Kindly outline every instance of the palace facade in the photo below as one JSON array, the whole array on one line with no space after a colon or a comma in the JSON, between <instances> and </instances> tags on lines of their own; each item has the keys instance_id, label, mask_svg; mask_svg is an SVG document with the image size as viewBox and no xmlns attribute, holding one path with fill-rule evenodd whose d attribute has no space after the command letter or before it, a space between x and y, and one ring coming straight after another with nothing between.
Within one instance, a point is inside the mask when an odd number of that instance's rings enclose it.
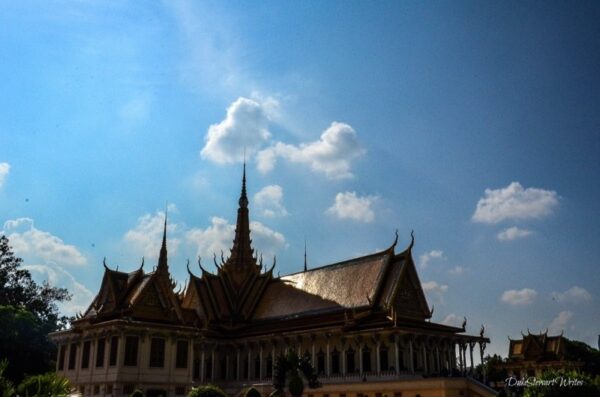
<instances>
[{"instance_id":1,"label":"palace facade","mask_svg":"<svg viewBox=\"0 0 600 397\"><path fill-rule=\"evenodd\" d=\"M488 338L483 335L466 335L465 329L434 323L412 259L413 238L406 249L396 252L398 237L389 248L376 253L313 269L279 277L274 274L275 261L269 267L255 256L250 235L248 202L244 170L234 241L228 258L215 259L216 273L209 272L199 263L200 275L193 274L188 265L189 281L183 292L177 292L169 271L167 256L166 221L158 263L152 272L146 273L142 266L130 272L115 271L106 265L99 292L88 308L67 330L50 334L58 347L56 372L67 377L84 396L127 396L136 389L142 389L148 397L185 396L193 386L209 383L217 384L232 396L252 384L265 396L270 394L276 356L292 349L310 357L322 384L321 388L304 390L307 397L483 396L494 395L493 391L472 378L474 354L482 358Z\"/></svg>"}]
</instances>

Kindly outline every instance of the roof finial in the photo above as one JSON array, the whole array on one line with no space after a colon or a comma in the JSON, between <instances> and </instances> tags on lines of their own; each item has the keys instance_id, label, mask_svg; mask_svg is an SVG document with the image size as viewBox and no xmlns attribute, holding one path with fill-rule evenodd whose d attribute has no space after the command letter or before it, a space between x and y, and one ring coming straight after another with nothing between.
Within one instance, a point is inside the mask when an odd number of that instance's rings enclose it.
<instances>
[{"instance_id":1,"label":"roof finial","mask_svg":"<svg viewBox=\"0 0 600 397\"><path fill-rule=\"evenodd\" d=\"M409 250L411 250L413 248L414 244L414 230L411 230L411 242L409 246Z\"/></svg>"},{"instance_id":2,"label":"roof finial","mask_svg":"<svg viewBox=\"0 0 600 397\"><path fill-rule=\"evenodd\" d=\"M242 189L239 204L242 207L247 207L248 203L246 189L246 164L245 159L244 157L243 170Z\"/></svg>"},{"instance_id":3,"label":"roof finial","mask_svg":"<svg viewBox=\"0 0 600 397\"><path fill-rule=\"evenodd\" d=\"M168 201L165 205L165 212L164 223L163 236L158 263L158 269L166 269L168 265L167 264L167 219Z\"/></svg>"},{"instance_id":4,"label":"roof finial","mask_svg":"<svg viewBox=\"0 0 600 397\"><path fill-rule=\"evenodd\" d=\"M308 271L307 270L307 249L306 238L305 236L304 243L304 272Z\"/></svg>"}]
</instances>

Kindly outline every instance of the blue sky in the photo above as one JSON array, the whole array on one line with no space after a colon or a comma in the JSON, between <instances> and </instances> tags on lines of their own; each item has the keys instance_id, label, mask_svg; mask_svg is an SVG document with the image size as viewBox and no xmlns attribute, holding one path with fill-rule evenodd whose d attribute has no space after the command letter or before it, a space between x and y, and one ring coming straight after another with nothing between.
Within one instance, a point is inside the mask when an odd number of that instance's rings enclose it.
<instances>
[{"instance_id":1,"label":"blue sky","mask_svg":"<svg viewBox=\"0 0 600 397\"><path fill-rule=\"evenodd\" d=\"M435 305L434 321L458 325L466 315L470 332L477 333L482 322L492 340L490 351L507 355L507 336L518 337L521 330L561 332L595 346L599 329L600 187L600 7L596 3L366 2L152 2L14 2L4 3L0 12L0 225L35 276L72 289L75 297L63 310L70 313L85 308L97 290L102 273L102 259L123 271L136 268L144 255L149 269L157 258L165 202L169 203L170 266L175 278L184 284L186 260L202 256L205 267L212 268L212 254L230 246L239 194L243 153L246 147L253 236L256 249L270 262L275 254L282 275L301 269L306 237L309 267L323 265L386 248L399 228L401 246L407 246L412 228L416 236L414 256L429 303Z\"/></svg>"}]
</instances>

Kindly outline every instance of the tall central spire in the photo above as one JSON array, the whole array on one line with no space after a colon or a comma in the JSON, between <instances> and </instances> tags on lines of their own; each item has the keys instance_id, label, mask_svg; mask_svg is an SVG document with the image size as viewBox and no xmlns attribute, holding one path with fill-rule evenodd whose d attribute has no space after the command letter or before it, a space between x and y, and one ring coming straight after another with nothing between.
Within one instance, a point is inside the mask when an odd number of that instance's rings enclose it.
<instances>
[{"instance_id":1,"label":"tall central spire","mask_svg":"<svg viewBox=\"0 0 600 397\"><path fill-rule=\"evenodd\" d=\"M167 208L165 208L165 213L164 226L162 243L159 256L158 265L157 269L160 270L164 270L168 269L167 256Z\"/></svg>"},{"instance_id":2,"label":"tall central spire","mask_svg":"<svg viewBox=\"0 0 600 397\"><path fill-rule=\"evenodd\" d=\"M261 271L253 255L254 251L251 246L252 241L250 235L248 201L246 189L246 165L244 161L242 184L241 193L239 200L239 207L237 213L237 219L234 239L230 257L227 260L224 266L224 270L233 272L235 281L242 281L248 271Z\"/></svg>"}]
</instances>

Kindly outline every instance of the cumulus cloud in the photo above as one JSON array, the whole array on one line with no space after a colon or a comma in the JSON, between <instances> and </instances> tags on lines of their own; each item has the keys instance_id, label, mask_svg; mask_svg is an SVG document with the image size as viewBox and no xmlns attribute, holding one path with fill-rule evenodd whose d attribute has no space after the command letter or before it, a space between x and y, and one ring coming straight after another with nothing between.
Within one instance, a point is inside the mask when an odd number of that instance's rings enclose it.
<instances>
[{"instance_id":1,"label":"cumulus cloud","mask_svg":"<svg viewBox=\"0 0 600 397\"><path fill-rule=\"evenodd\" d=\"M85 286L76 280L74 276L63 268L53 263L49 263L44 265L39 264L25 265L23 267L31 272L32 276L35 280L46 280L51 286L56 287L66 288L72 296L71 300L59 304L60 311L66 315L73 315L79 312L84 312L87 308L95 295Z\"/></svg>"},{"instance_id":2,"label":"cumulus cloud","mask_svg":"<svg viewBox=\"0 0 600 397\"><path fill-rule=\"evenodd\" d=\"M448 273L452 275L459 275L464 273L465 269L463 266L455 266L455 267L449 270Z\"/></svg>"},{"instance_id":3,"label":"cumulus cloud","mask_svg":"<svg viewBox=\"0 0 600 397\"><path fill-rule=\"evenodd\" d=\"M592 300L592 296L585 288L574 286L563 292L553 292L553 299L560 303L580 303L587 302Z\"/></svg>"},{"instance_id":4,"label":"cumulus cloud","mask_svg":"<svg viewBox=\"0 0 600 397\"><path fill-rule=\"evenodd\" d=\"M419 263L422 268L428 267L427 266L431 260L436 259L444 259L443 255L443 251L439 250L431 250L431 251L424 254L419 257Z\"/></svg>"},{"instance_id":5,"label":"cumulus cloud","mask_svg":"<svg viewBox=\"0 0 600 397\"><path fill-rule=\"evenodd\" d=\"M568 311L561 311L551 322L548 327L549 331L556 333L560 332L565 329L567 324L573 316L573 312L566 310Z\"/></svg>"},{"instance_id":6,"label":"cumulus cloud","mask_svg":"<svg viewBox=\"0 0 600 397\"><path fill-rule=\"evenodd\" d=\"M509 241L517 239L526 237L532 234L532 231L525 229L521 229L515 226L508 228L503 230L497 234L498 240L503 241Z\"/></svg>"},{"instance_id":7,"label":"cumulus cloud","mask_svg":"<svg viewBox=\"0 0 600 397\"><path fill-rule=\"evenodd\" d=\"M4 233L9 239L15 253L27 259L34 259L44 261L51 261L62 265L77 266L85 265L87 261L83 254L73 245L66 244L59 238L48 232L37 229L32 218L19 218L14 220L9 220L5 222L3 227Z\"/></svg>"},{"instance_id":8,"label":"cumulus cloud","mask_svg":"<svg viewBox=\"0 0 600 397\"><path fill-rule=\"evenodd\" d=\"M518 182L513 182L505 188L497 189L486 189L484 197L478 201L475 212L472 217L473 221L478 222L495 224L507 219L517 220L524 219L541 218L552 213L554 209L558 204L559 197L556 191L533 188L524 189L522 185Z\"/></svg>"},{"instance_id":9,"label":"cumulus cloud","mask_svg":"<svg viewBox=\"0 0 600 397\"><path fill-rule=\"evenodd\" d=\"M152 259L158 258L160 250L163 235L165 215L164 211L158 211L154 214L147 213L138 218L135 226L126 232L123 238L130 250L141 256ZM167 243L170 254L174 254L177 250L181 241L180 239L172 236L178 231L179 225L172 222L168 222L167 229ZM172 212L176 212L176 207L170 203L168 210Z\"/></svg>"},{"instance_id":10,"label":"cumulus cloud","mask_svg":"<svg viewBox=\"0 0 600 397\"><path fill-rule=\"evenodd\" d=\"M273 217L286 216L288 213L283 204L283 189L278 185L267 185L254 195L254 199L253 201L256 209L263 215L269 217Z\"/></svg>"},{"instance_id":11,"label":"cumulus cloud","mask_svg":"<svg viewBox=\"0 0 600 397\"><path fill-rule=\"evenodd\" d=\"M10 170L10 164L6 162L2 162L1 164L0 162L0 187L1 189L3 185Z\"/></svg>"},{"instance_id":12,"label":"cumulus cloud","mask_svg":"<svg viewBox=\"0 0 600 397\"><path fill-rule=\"evenodd\" d=\"M191 229L186 232L186 240L197 248L197 254L204 258L211 258L215 253L219 257L221 250L227 255L231 247L235 232L235 225L230 223L225 219L218 217L211 217L211 225L204 229L200 228L195 228ZM260 222L253 221L250 225L252 239L254 248L266 257L270 257L283 248L287 246L284 235L276 231L272 230Z\"/></svg>"},{"instance_id":13,"label":"cumulus cloud","mask_svg":"<svg viewBox=\"0 0 600 397\"><path fill-rule=\"evenodd\" d=\"M379 197L371 195L363 196L359 196L354 192L341 192L336 195L334 204L325 212L336 217L339 219L349 219L368 223L373 221L376 216L372 207Z\"/></svg>"},{"instance_id":14,"label":"cumulus cloud","mask_svg":"<svg viewBox=\"0 0 600 397\"><path fill-rule=\"evenodd\" d=\"M461 326L465 318L461 317L460 317L455 314L451 313L452 314L449 314L443 319L442 324L450 326L459 327Z\"/></svg>"},{"instance_id":15,"label":"cumulus cloud","mask_svg":"<svg viewBox=\"0 0 600 397\"><path fill-rule=\"evenodd\" d=\"M352 161L363 155L365 151L358 141L356 132L350 125L339 122L333 122L322 134L317 141L295 145L279 142L259 152L257 156L257 167L260 172L267 173L275 167L277 158L281 158L293 163L308 165L312 171L323 173L330 179L343 179L352 177L351 167Z\"/></svg>"},{"instance_id":16,"label":"cumulus cloud","mask_svg":"<svg viewBox=\"0 0 600 397\"><path fill-rule=\"evenodd\" d=\"M514 306L525 305L531 304L537 295L537 291L533 289L528 288L524 288L520 290L508 290L503 293L501 297L501 301Z\"/></svg>"},{"instance_id":17,"label":"cumulus cloud","mask_svg":"<svg viewBox=\"0 0 600 397\"><path fill-rule=\"evenodd\" d=\"M261 104L251 99L240 97L228 107L225 119L218 123L210 126L205 138L205 144L200 153L203 158L210 160L219 164L228 164L243 161L245 149L247 156L251 156L272 136L268 130L268 115ZM268 106L273 106L273 98Z\"/></svg>"},{"instance_id":18,"label":"cumulus cloud","mask_svg":"<svg viewBox=\"0 0 600 397\"><path fill-rule=\"evenodd\" d=\"M429 292L445 293L448 289L447 285L438 284L437 282L433 281L428 281L430 282L426 282L422 283L422 287L424 291Z\"/></svg>"}]
</instances>

